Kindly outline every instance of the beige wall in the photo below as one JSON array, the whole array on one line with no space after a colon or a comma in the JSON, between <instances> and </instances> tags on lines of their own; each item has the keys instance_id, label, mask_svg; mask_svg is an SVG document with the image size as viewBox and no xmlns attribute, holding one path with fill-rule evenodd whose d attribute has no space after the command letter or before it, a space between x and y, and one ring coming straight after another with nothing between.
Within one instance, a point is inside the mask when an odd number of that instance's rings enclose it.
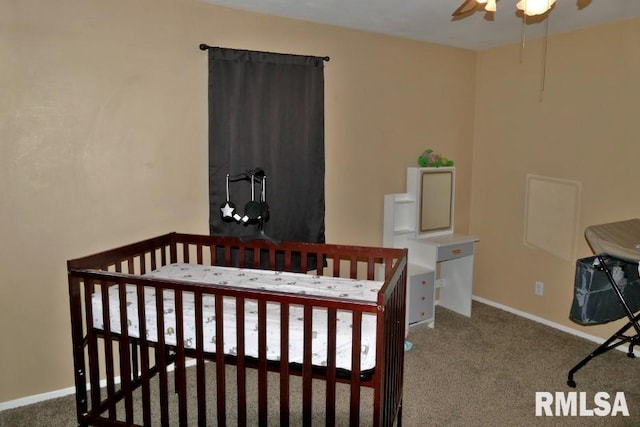
<instances>
[{"instance_id":1,"label":"beige wall","mask_svg":"<svg viewBox=\"0 0 640 427\"><path fill-rule=\"evenodd\" d=\"M523 63L519 61L520 47L514 46L484 51L478 55L477 72L476 124L474 133L472 187L471 230L481 238L478 248L474 293L485 298L594 335L602 336L620 327L619 323L600 327L581 328L568 320L576 258L590 256L591 252L583 236L584 228L590 225L640 216L640 198L636 197L640 173L639 166L638 113L640 105L640 46L640 20L635 20L562 35L549 39L545 87L541 102L539 98L542 44L539 40L525 44ZM528 174L538 176L552 184L543 186L548 192L530 198L526 192ZM532 206L537 216L534 236L526 235L538 245L525 244L526 217ZM537 279L545 283L544 297L534 296L534 283ZM565 202L578 191L580 195L575 211Z\"/></svg>"},{"instance_id":2,"label":"beige wall","mask_svg":"<svg viewBox=\"0 0 640 427\"><path fill-rule=\"evenodd\" d=\"M455 160L458 167L456 224L465 232L469 224L476 54L468 51L226 9L188 0L60 0L53 2L22 0L0 2L0 237L0 323L3 327L0 363L0 403L73 385L65 261L72 258L170 231L208 233L207 180L207 61L198 44L332 57L325 67L327 240L331 242L378 245L382 242L382 195L404 191L405 167L414 166L420 153L429 146Z\"/></svg>"}]
</instances>

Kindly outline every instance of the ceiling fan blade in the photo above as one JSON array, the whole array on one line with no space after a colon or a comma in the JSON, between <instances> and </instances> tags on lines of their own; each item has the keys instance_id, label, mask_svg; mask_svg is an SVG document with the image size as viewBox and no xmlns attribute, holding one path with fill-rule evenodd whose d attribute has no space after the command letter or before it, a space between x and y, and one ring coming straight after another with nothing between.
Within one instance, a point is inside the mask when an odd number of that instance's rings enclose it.
<instances>
[{"instance_id":1,"label":"ceiling fan blade","mask_svg":"<svg viewBox=\"0 0 640 427\"><path fill-rule=\"evenodd\" d=\"M456 17L468 14L475 11L478 7L483 6L474 0L465 0L452 14L453 17Z\"/></svg>"}]
</instances>

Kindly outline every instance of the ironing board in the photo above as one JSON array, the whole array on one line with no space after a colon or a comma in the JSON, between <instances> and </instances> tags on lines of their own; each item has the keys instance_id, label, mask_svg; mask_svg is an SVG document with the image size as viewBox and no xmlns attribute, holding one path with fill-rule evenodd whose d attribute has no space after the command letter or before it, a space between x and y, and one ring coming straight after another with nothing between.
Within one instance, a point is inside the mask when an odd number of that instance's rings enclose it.
<instances>
[{"instance_id":1,"label":"ironing board","mask_svg":"<svg viewBox=\"0 0 640 427\"><path fill-rule=\"evenodd\" d=\"M624 344L629 344L627 354L630 359L635 357L633 347L640 342L640 314L634 314L640 311L640 280L638 268L640 261L640 218L591 226L585 229L585 238L596 256L577 260L574 299L570 314L571 320L581 324L596 324L609 322L626 317L629 321L614 334L569 371L567 385L575 388L574 374L595 357Z\"/></svg>"}]
</instances>

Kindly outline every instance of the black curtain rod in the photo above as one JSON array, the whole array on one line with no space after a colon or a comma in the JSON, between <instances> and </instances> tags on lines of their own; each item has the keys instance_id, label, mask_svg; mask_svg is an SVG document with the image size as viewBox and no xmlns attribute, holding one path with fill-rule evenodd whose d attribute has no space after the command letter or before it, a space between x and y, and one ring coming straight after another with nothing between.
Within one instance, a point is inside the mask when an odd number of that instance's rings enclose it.
<instances>
[{"instance_id":1,"label":"black curtain rod","mask_svg":"<svg viewBox=\"0 0 640 427\"><path fill-rule=\"evenodd\" d=\"M204 51L214 47L210 46L209 46L203 43L199 45L200 50L202 50ZM322 57L323 60L327 62L331 59L330 58L329 56L324 56L326 57Z\"/></svg>"}]
</instances>

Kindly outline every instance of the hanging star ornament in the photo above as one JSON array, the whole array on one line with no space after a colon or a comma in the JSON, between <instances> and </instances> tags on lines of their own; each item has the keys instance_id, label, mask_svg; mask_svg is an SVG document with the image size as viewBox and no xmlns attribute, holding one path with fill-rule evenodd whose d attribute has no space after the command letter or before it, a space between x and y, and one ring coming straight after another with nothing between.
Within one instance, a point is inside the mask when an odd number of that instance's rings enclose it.
<instances>
[{"instance_id":1,"label":"hanging star ornament","mask_svg":"<svg viewBox=\"0 0 640 427\"><path fill-rule=\"evenodd\" d=\"M232 218L235 211L235 208L228 202L226 202L221 208L221 214L223 218Z\"/></svg>"}]
</instances>

